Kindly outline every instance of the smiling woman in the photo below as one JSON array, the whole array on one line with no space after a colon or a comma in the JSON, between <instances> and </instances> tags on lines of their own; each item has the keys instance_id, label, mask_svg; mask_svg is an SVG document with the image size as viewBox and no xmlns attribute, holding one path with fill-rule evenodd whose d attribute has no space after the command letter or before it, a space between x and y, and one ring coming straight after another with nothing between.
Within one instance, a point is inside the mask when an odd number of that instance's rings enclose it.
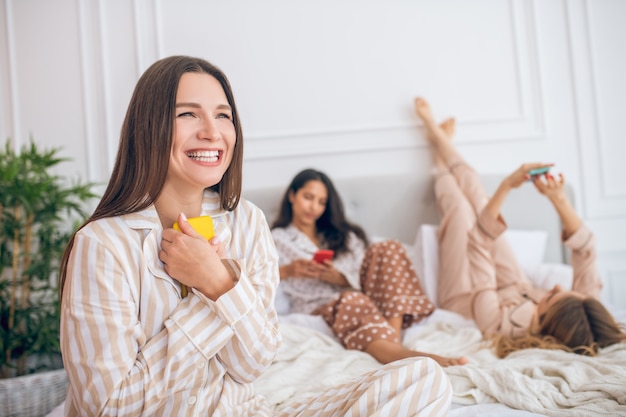
<instances>
[{"instance_id":1,"label":"smiling woman","mask_svg":"<svg viewBox=\"0 0 626 417\"><path fill-rule=\"evenodd\" d=\"M115 166L106 190L94 213L70 240L63 256L60 275L61 301L61 350L70 385L65 406L65 416L173 416L190 414L224 416L270 416L274 414L264 397L256 395L252 384L274 360L281 338L273 300L279 279L278 258L266 220L259 208L241 198L243 134L229 81L219 69L202 59L177 55L158 61L146 70L137 83L123 124ZM403 415L446 415L451 399L451 388L442 370L433 360L406 360L361 376L356 380L284 406L281 415L372 415L384 408L395 411L400 405L413 405ZM187 222L187 217L208 216L213 219L215 236L208 241ZM426 380L435 382L422 390ZM381 390L387 395L384 399L376 394Z\"/></svg>"},{"instance_id":2,"label":"smiling woman","mask_svg":"<svg viewBox=\"0 0 626 417\"><path fill-rule=\"evenodd\" d=\"M137 415L136 409L143 409L143 415L177 415L174 411L194 407L203 415L227 408L222 397L210 394L218 391L236 395L241 413L267 415L265 403L253 395L249 385L271 361L280 342L275 311L271 302L277 282L275 255L266 222L254 206L239 201L241 186L242 134L229 82L220 70L202 59L178 56L158 60L139 78L123 124L113 176L96 210L69 242L62 262L61 348L70 383L65 409L66 415ZM186 220L188 216L210 215L214 219L216 235L210 242L196 233ZM192 288L187 297L180 295L184 287ZM171 227L178 221L179 232Z\"/></svg>"},{"instance_id":3,"label":"smiling woman","mask_svg":"<svg viewBox=\"0 0 626 417\"><path fill-rule=\"evenodd\" d=\"M180 79L176 96L176 114L171 155L166 181L163 188L163 193L172 196L189 193L194 187L202 189L218 184L229 165L236 142L236 133L233 121L233 112L222 87L217 79L205 73L184 73ZM157 201L157 209L161 214L168 210L169 206L160 207ZM168 220L173 221L179 213L171 212ZM200 209L196 204L195 211ZM199 213L191 213L194 217Z\"/></svg>"}]
</instances>

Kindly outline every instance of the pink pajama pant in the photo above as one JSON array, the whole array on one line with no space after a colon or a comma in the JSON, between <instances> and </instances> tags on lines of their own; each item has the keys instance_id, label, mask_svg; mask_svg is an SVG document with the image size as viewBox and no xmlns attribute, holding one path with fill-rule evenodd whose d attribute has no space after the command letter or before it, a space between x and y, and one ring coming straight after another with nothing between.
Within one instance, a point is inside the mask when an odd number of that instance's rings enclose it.
<instances>
[{"instance_id":1,"label":"pink pajama pant","mask_svg":"<svg viewBox=\"0 0 626 417\"><path fill-rule=\"evenodd\" d=\"M312 313L321 315L347 349L363 350L373 341L383 339L400 343L400 336L396 330L388 324L387 319L403 317L403 328L418 321L434 312L434 306L424 293L413 266L401 242L392 240L371 244L366 253L360 269L361 291L345 291L337 299L317 309Z\"/></svg>"},{"instance_id":2,"label":"pink pajama pant","mask_svg":"<svg viewBox=\"0 0 626 417\"><path fill-rule=\"evenodd\" d=\"M519 297L520 290L531 287L531 283L524 274L506 238L501 235L506 226L502 221L500 226L492 224L489 231L478 221L482 211L489 199L475 170L461 160L449 165L449 171L439 173L435 183L435 192L441 219L439 231L439 253L438 306L458 313L468 318L474 318L472 300L475 293L481 290L497 290L502 302ZM483 306L496 312L498 306Z\"/></svg>"}]
</instances>

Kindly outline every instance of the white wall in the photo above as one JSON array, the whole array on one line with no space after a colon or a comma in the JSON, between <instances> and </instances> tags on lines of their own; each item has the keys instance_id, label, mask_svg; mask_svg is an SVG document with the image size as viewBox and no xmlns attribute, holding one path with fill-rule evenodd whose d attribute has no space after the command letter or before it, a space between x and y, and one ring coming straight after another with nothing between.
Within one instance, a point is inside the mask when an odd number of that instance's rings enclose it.
<instances>
[{"instance_id":1,"label":"white wall","mask_svg":"<svg viewBox=\"0 0 626 417\"><path fill-rule=\"evenodd\" d=\"M155 59L174 54L199 55L220 66L231 79L243 120L246 140L244 188L284 184L300 169L314 165L336 178L375 173L410 173L427 176L431 165L429 152L412 109L412 98L420 94L430 100L438 118L457 116L458 132L455 141L470 163L483 172L507 173L524 161L554 161L577 191L577 204L585 220L598 234L600 266L606 283L605 300L626 307L626 163L626 141L623 132L623 116L626 105L625 0L395 0L389 1L359 0L295 2L287 0L216 2L201 0L0 0L0 139L9 138L17 148L32 138L44 146L60 146L73 161L64 165L64 173L103 183L108 179L114 158L121 122L136 79Z\"/></svg>"}]
</instances>

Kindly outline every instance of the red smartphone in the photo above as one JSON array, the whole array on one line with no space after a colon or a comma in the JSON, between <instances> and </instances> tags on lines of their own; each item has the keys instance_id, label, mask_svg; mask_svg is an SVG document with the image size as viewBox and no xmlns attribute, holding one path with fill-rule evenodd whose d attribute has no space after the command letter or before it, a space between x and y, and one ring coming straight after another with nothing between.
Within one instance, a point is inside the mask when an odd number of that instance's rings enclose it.
<instances>
[{"instance_id":1,"label":"red smartphone","mask_svg":"<svg viewBox=\"0 0 626 417\"><path fill-rule=\"evenodd\" d=\"M315 253L313 257L313 261L320 263L324 263L324 261L328 260L332 260L334 256L334 252L333 250L325 249L320 249Z\"/></svg>"}]
</instances>

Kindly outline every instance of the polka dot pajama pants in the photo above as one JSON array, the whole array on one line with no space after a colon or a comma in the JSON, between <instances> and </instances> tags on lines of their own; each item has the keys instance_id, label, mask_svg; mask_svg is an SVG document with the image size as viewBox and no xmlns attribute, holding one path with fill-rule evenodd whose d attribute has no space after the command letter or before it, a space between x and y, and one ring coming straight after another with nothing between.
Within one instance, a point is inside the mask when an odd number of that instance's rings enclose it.
<instances>
[{"instance_id":1,"label":"polka dot pajama pants","mask_svg":"<svg viewBox=\"0 0 626 417\"><path fill-rule=\"evenodd\" d=\"M339 298L317 309L312 313L321 315L347 349L364 350L371 342L382 339L400 343L400 334L388 324L388 319L403 317L403 327L407 327L434 312L434 306L424 293L412 264L402 244L394 240L372 244L366 252L360 271L361 286L362 291L347 291L341 294Z\"/></svg>"}]
</instances>

